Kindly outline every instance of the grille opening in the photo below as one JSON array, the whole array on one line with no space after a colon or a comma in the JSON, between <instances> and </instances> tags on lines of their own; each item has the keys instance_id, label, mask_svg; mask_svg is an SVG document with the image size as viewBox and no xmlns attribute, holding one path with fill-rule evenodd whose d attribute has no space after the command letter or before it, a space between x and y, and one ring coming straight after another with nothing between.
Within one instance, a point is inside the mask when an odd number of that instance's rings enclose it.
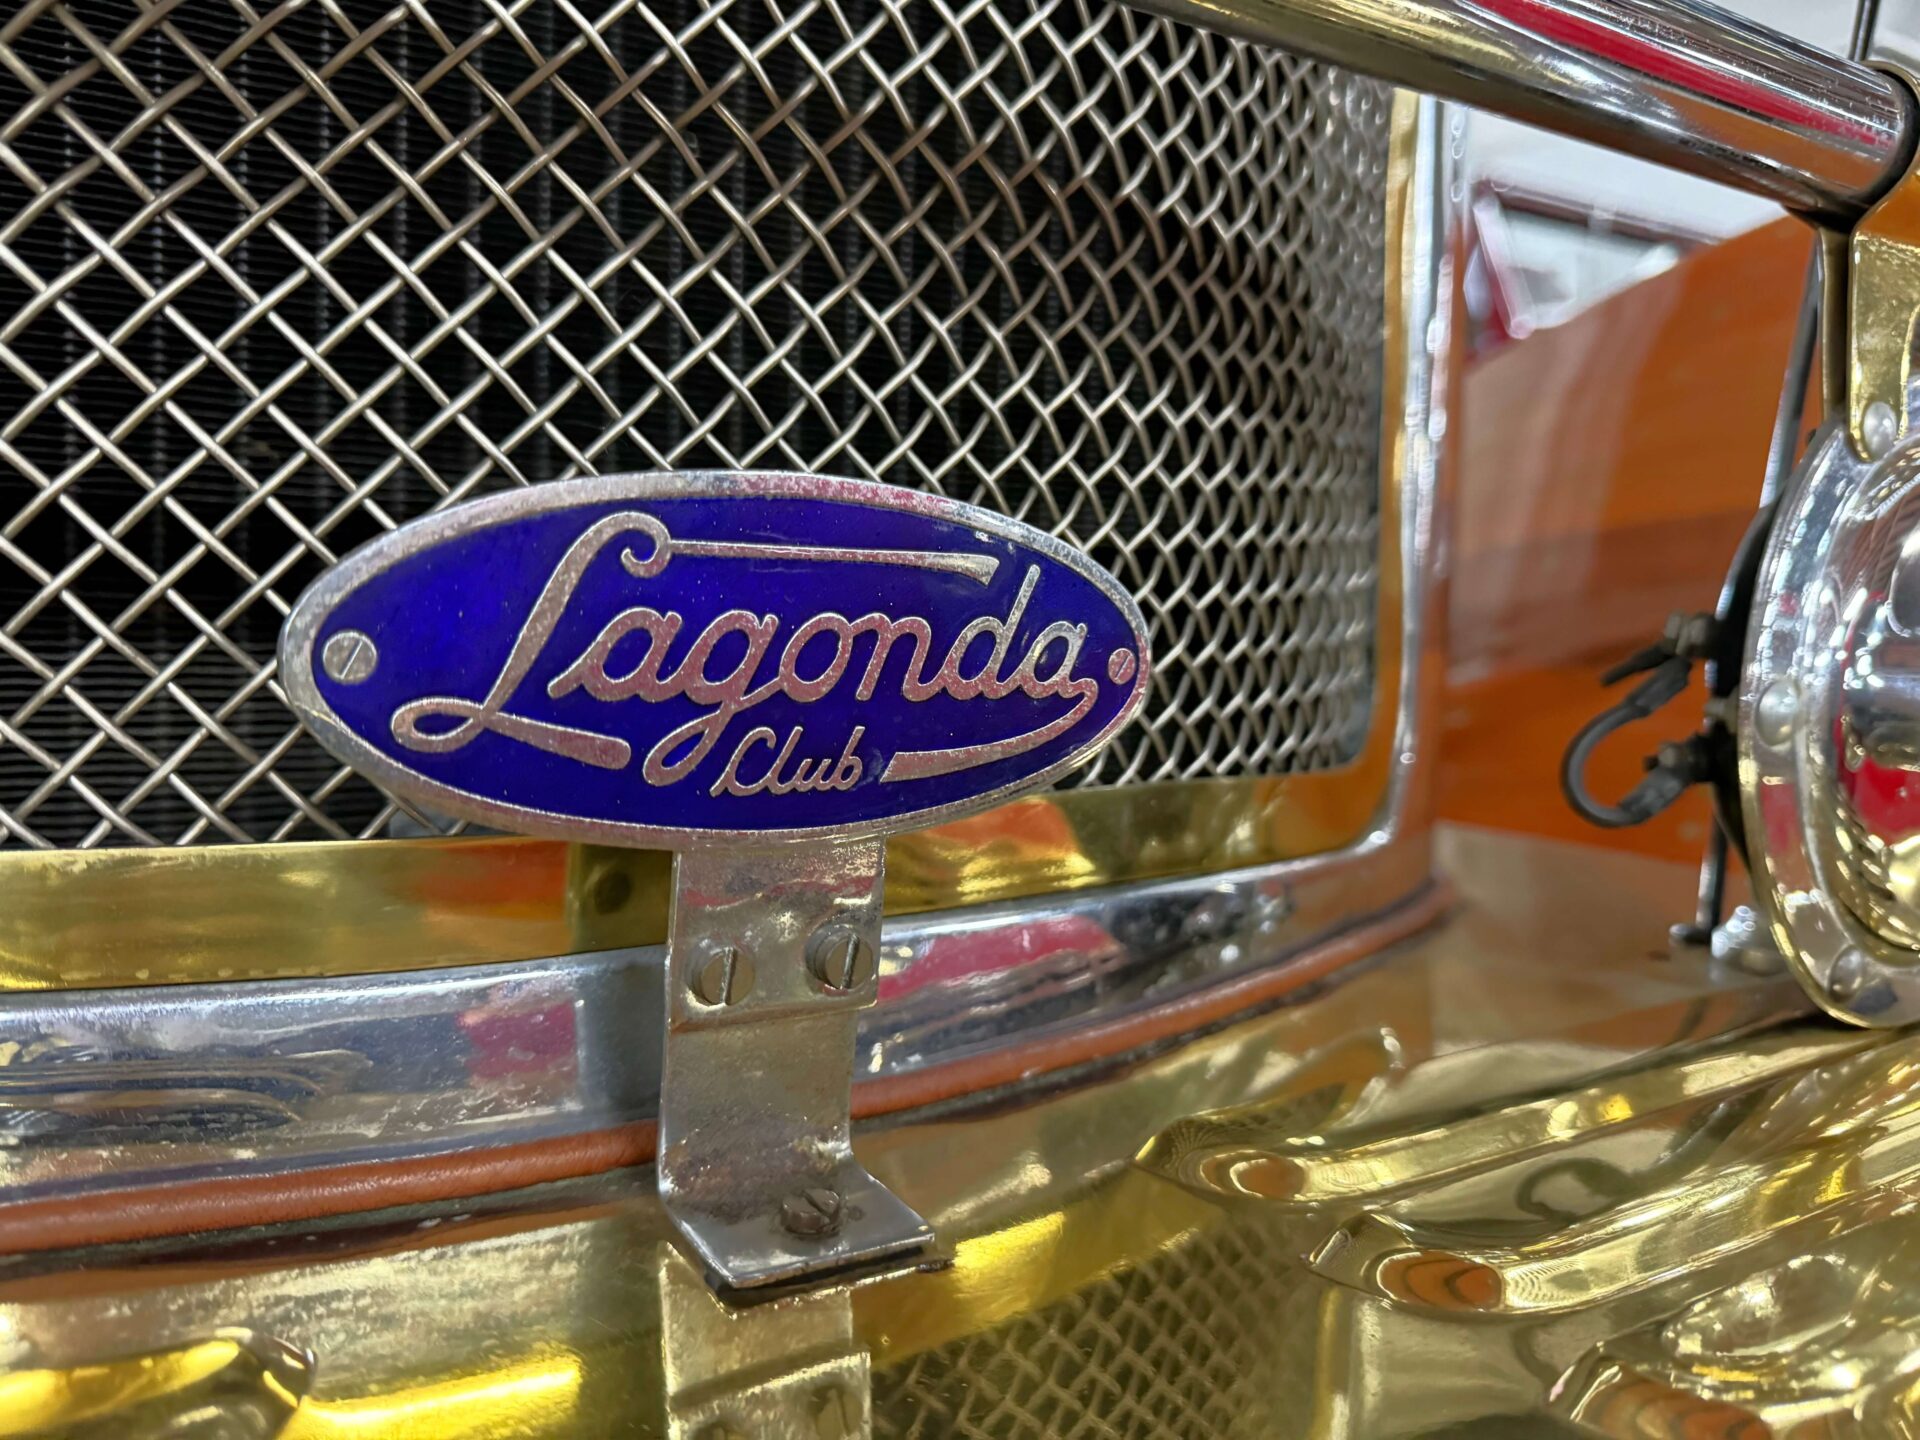
<instances>
[{"instance_id":1,"label":"grille opening","mask_svg":"<svg viewBox=\"0 0 1920 1440\"><path fill-rule=\"evenodd\" d=\"M15 165L0 173L0 844L78 846L337 838L437 827L341 767L301 731L277 692L271 659L286 609L328 562L389 527L463 497L577 474L697 466L805 469L931 489L1014 515L1084 547L1137 595L1153 629L1157 677L1144 717L1074 784L1327 769L1354 757L1370 718L1380 465L1384 195L1389 93L1374 83L1085 0L960 7L934 0L666 0L597 11L591 35L550 4L504 15L478 0L404 9L364 0L272 10L75 0L14 22L0 94Z\"/></svg>"}]
</instances>

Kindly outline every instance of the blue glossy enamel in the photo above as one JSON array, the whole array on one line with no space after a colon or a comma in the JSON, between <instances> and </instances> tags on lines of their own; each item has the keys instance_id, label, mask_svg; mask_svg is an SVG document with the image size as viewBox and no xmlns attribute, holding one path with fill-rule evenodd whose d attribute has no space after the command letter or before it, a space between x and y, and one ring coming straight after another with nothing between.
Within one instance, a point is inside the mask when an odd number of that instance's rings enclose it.
<instances>
[{"instance_id":1,"label":"blue glossy enamel","mask_svg":"<svg viewBox=\"0 0 1920 1440\"><path fill-rule=\"evenodd\" d=\"M1109 575L1037 531L985 512L885 487L792 476L657 475L567 482L463 506L386 537L348 559L301 599L282 642L288 690L325 744L393 788L439 809L514 830L668 845L768 836L892 831L951 816L1030 788L1087 757L1137 709L1149 671L1141 616ZM355 665L327 662L328 643L361 648Z\"/></svg>"}]
</instances>

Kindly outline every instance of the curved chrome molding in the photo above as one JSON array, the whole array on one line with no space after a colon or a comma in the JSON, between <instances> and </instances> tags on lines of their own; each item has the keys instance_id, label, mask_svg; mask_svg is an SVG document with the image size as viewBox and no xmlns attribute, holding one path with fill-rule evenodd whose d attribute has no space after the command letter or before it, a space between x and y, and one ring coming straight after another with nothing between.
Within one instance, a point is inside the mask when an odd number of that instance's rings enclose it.
<instances>
[{"instance_id":1,"label":"curved chrome molding","mask_svg":"<svg viewBox=\"0 0 1920 1440\"><path fill-rule=\"evenodd\" d=\"M1648 159L1769 198L1796 212L1842 224L1856 218L1903 174L1914 140L1913 101L1893 78L1694 0L1292 0L1132 0L1150 13L1321 59Z\"/></svg>"},{"instance_id":2,"label":"curved chrome molding","mask_svg":"<svg viewBox=\"0 0 1920 1440\"><path fill-rule=\"evenodd\" d=\"M1833 421L1814 437L1782 501L1757 588L1739 703L1740 778L1757 900L1782 954L1813 998L1838 1019L1875 1026L1902 1026L1920 1017L1920 976L1904 882L1889 873L1899 867L1897 838L1874 834L1849 797L1849 783L1868 762L1896 776L1912 764L1910 753L1885 749L1903 731L1899 700L1904 672L1897 656L1875 657L1870 641L1905 525L1896 502L1915 489L1920 453L1911 443L1874 462L1855 454L1843 424Z\"/></svg>"},{"instance_id":3,"label":"curved chrome molding","mask_svg":"<svg viewBox=\"0 0 1920 1440\"><path fill-rule=\"evenodd\" d=\"M534 962L377 976L16 995L0 1006L0 1252L45 1248L112 1228L117 1195L162 1192L138 1209L145 1234L251 1223L262 1201L250 1180L323 1168L345 1178L302 1195L347 1190L356 1209L421 1198L409 1183L492 1190L648 1158L659 1093L663 949L645 946ZM855 1114L887 1113L1128 1053L1306 989L1322 974L1429 921L1437 904L1422 849L1393 845L1332 869L1282 866L1086 893L1045 909L1017 902L888 923L883 933L879 1004L863 1017L856 1053ZM480 1150L495 1156L484 1176L432 1165Z\"/></svg>"}]
</instances>

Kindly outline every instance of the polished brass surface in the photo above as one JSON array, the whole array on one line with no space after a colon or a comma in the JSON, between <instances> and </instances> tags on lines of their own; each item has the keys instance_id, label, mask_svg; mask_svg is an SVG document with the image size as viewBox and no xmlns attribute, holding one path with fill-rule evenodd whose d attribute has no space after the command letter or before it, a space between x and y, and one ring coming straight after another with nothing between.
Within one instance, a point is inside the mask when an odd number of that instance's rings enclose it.
<instances>
[{"instance_id":1,"label":"polished brass surface","mask_svg":"<svg viewBox=\"0 0 1920 1440\"><path fill-rule=\"evenodd\" d=\"M312 1358L271 1338L236 1329L160 1351L56 1369L18 1369L0 1376L0 1436L7 1440L112 1440L116 1437L207 1435L208 1422L217 1416L222 1440L268 1440L286 1435L312 1384Z\"/></svg>"},{"instance_id":2,"label":"polished brass surface","mask_svg":"<svg viewBox=\"0 0 1920 1440\"><path fill-rule=\"evenodd\" d=\"M516 838L217 847L170 851L20 851L0 855L9 904L0 908L0 989L54 989L385 972L500 961L659 942L665 933L670 854ZM1354 768L1336 773L1073 791L1023 800L965 821L893 839L888 846L887 912L899 914L1168 876L1203 873L1327 852L1365 832L1384 791L1391 747L1371 745Z\"/></svg>"},{"instance_id":3,"label":"polished brass surface","mask_svg":"<svg viewBox=\"0 0 1920 1440\"><path fill-rule=\"evenodd\" d=\"M1785 969L1722 970L1700 953L1665 950L1664 923L1692 894L1690 867L1457 830L1443 835L1443 859L1462 895L1455 920L1309 998L1037 1095L927 1113L857 1137L862 1162L955 1241L952 1267L730 1316L689 1284L643 1170L472 1205L174 1246L0 1261L0 1364L51 1395L83 1368L184 1353L235 1326L312 1357L311 1384L281 1434L493 1437L830 1433L925 1437L1208 1436L1286 1437L1877 1436L1910 1433L1920 1321L1910 1301L1920 1249L1910 1212L1920 1125L1920 1038L1848 1031L1817 1018ZM1263 1189L1211 1157L1258 1152L1292 1165Z\"/></svg>"}]
</instances>

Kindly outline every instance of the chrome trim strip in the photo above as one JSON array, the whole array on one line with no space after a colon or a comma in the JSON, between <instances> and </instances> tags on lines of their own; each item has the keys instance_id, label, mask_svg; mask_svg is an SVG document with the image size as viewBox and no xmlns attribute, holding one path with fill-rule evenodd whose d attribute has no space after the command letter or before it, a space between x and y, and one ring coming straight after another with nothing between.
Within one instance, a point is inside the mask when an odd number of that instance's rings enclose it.
<instances>
[{"instance_id":1,"label":"chrome trim strip","mask_svg":"<svg viewBox=\"0 0 1920 1440\"><path fill-rule=\"evenodd\" d=\"M1811 47L1698 0L1295 0L1131 0L1148 13L1318 58L1715 180L1776 201L1791 210L1841 223L1856 218L1904 172L1914 139L1914 105L1905 88L1885 74Z\"/></svg>"},{"instance_id":2,"label":"chrome trim strip","mask_svg":"<svg viewBox=\"0 0 1920 1440\"><path fill-rule=\"evenodd\" d=\"M648 1122L658 1113L663 947L651 946L530 962L379 976L11 995L0 1010L0 1213L11 1204L148 1187L152 1184L336 1166L546 1140ZM1211 989L1298 961L1340 930L1393 915L1428 886L1425 834L1326 865L1282 864L1214 876L1082 893L1042 910L1022 901L890 922L882 931L879 1004L861 1017L853 1072L862 1081L912 1081L916 1098L939 1086L934 1071L955 1066L954 1092L970 1090L969 1064L1082 1034L1093 1021L1115 1028ZM1043 1056L1023 1064L1034 1073L1061 1068Z\"/></svg>"}]
</instances>

